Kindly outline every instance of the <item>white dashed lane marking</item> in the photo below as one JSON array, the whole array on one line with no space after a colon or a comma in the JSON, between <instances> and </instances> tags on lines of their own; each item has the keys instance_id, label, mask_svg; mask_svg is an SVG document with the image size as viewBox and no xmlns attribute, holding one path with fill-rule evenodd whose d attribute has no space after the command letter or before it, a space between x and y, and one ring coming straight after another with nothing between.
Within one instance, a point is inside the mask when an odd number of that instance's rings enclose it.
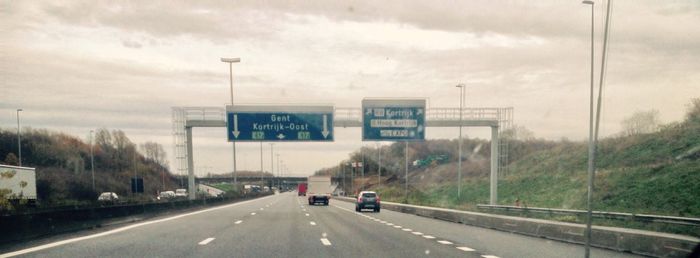
<instances>
[{"instance_id":1,"label":"white dashed lane marking","mask_svg":"<svg viewBox=\"0 0 700 258\"><path fill-rule=\"evenodd\" d=\"M475 251L475 250L468 247L456 247L457 249L468 252Z\"/></svg>"},{"instance_id":2,"label":"white dashed lane marking","mask_svg":"<svg viewBox=\"0 0 700 258\"><path fill-rule=\"evenodd\" d=\"M313 220L312 222L311 220L310 225L316 225L316 224Z\"/></svg>"},{"instance_id":3,"label":"white dashed lane marking","mask_svg":"<svg viewBox=\"0 0 700 258\"><path fill-rule=\"evenodd\" d=\"M393 226L394 228L401 229L406 232L410 232L415 235L423 237L427 239L436 239L436 237L431 235L427 235L421 232L415 231L409 228L402 228L402 226L398 225L367 215L355 212L355 214L380 223L384 224L388 226ZM455 247L459 250L467 252L472 252L476 250L474 249L464 246ZM452 245L455 243L445 240L438 240L437 242L444 245ZM491 255L482 255L483 258L499 258L499 257ZM341 207L333 205L334 207L351 212L351 210ZM324 242L324 246L325 245L330 245L330 242L327 244L322 240L320 241ZM426 254L430 252L426 250Z\"/></svg>"},{"instance_id":4,"label":"white dashed lane marking","mask_svg":"<svg viewBox=\"0 0 700 258\"><path fill-rule=\"evenodd\" d=\"M309 216L309 213L306 213L305 216Z\"/></svg>"},{"instance_id":5,"label":"white dashed lane marking","mask_svg":"<svg viewBox=\"0 0 700 258\"><path fill-rule=\"evenodd\" d=\"M244 221L241 220L239 220L234 223L236 224L240 224Z\"/></svg>"},{"instance_id":6,"label":"white dashed lane marking","mask_svg":"<svg viewBox=\"0 0 700 258\"><path fill-rule=\"evenodd\" d=\"M436 242L446 245L449 245L454 244L452 242L444 240L440 240Z\"/></svg>"},{"instance_id":7,"label":"white dashed lane marking","mask_svg":"<svg viewBox=\"0 0 700 258\"><path fill-rule=\"evenodd\" d=\"M200 245L206 245L215 239L216 238L208 238L198 243Z\"/></svg>"},{"instance_id":8,"label":"white dashed lane marking","mask_svg":"<svg viewBox=\"0 0 700 258\"><path fill-rule=\"evenodd\" d=\"M254 212L252 212L251 215L256 215L256 213Z\"/></svg>"},{"instance_id":9,"label":"white dashed lane marking","mask_svg":"<svg viewBox=\"0 0 700 258\"><path fill-rule=\"evenodd\" d=\"M500 258L498 256L490 255L482 255L483 258Z\"/></svg>"},{"instance_id":10,"label":"white dashed lane marking","mask_svg":"<svg viewBox=\"0 0 700 258\"><path fill-rule=\"evenodd\" d=\"M331 244L331 242L326 238L321 238L320 241L321 241L323 245L328 246L332 245Z\"/></svg>"}]
</instances>

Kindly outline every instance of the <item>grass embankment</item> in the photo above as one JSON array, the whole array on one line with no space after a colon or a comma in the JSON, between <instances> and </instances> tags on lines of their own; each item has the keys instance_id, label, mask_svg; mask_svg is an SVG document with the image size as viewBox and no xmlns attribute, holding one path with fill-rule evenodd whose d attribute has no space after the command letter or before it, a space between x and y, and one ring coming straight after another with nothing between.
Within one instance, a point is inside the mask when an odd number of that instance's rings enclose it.
<instances>
[{"instance_id":1,"label":"grass embankment","mask_svg":"<svg viewBox=\"0 0 700 258\"><path fill-rule=\"evenodd\" d=\"M656 133L603 139L598 146L598 170L596 174L593 201L593 210L691 217L700 217L700 121L690 120L666 126ZM587 173L587 145L583 143L561 142L554 147L528 154L510 164L508 168L510 173L498 182L498 205L514 205L517 198L522 206L586 210ZM398 180L379 190L384 200L440 207L476 210L476 204L487 204L489 199L489 180L487 175L467 173L462 182L462 199L457 198L457 183L453 181L429 185L409 185L409 198L405 199L403 180ZM664 231L699 236L696 228L644 224L640 222L597 220L595 224L630 227ZM583 222L583 218L568 216L553 218L562 221ZM533 214L521 214L530 217L540 216ZM422 173L430 171L414 171L413 173Z\"/></svg>"}]
</instances>

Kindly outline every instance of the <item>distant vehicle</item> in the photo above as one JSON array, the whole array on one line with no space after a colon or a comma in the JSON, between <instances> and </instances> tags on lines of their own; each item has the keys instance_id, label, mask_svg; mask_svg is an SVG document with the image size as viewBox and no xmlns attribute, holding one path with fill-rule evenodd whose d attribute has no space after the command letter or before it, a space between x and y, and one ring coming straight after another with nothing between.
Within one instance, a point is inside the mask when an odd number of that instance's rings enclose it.
<instances>
[{"instance_id":1,"label":"distant vehicle","mask_svg":"<svg viewBox=\"0 0 700 258\"><path fill-rule=\"evenodd\" d=\"M376 212L380 212L380 199L379 195L375 192L371 191L363 191L358 194L358 197L356 201L356 206L355 211L360 212L364 209L373 209L375 213Z\"/></svg>"},{"instance_id":2,"label":"distant vehicle","mask_svg":"<svg viewBox=\"0 0 700 258\"><path fill-rule=\"evenodd\" d=\"M176 195L174 191L164 191L159 193L158 199L171 199L176 197Z\"/></svg>"},{"instance_id":3,"label":"distant vehicle","mask_svg":"<svg viewBox=\"0 0 700 258\"><path fill-rule=\"evenodd\" d=\"M299 183L298 186L298 196L306 196L307 188L307 183Z\"/></svg>"},{"instance_id":4,"label":"distant vehicle","mask_svg":"<svg viewBox=\"0 0 700 258\"><path fill-rule=\"evenodd\" d=\"M119 198L117 194L113 192L104 192L99 195L97 200L100 202L111 203L113 203L119 200Z\"/></svg>"},{"instance_id":5,"label":"distant vehicle","mask_svg":"<svg viewBox=\"0 0 700 258\"><path fill-rule=\"evenodd\" d=\"M247 193L257 193L262 191L261 187L257 185L244 185L244 192Z\"/></svg>"},{"instance_id":6,"label":"distant vehicle","mask_svg":"<svg viewBox=\"0 0 700 258\"><path fill-rule=\"evenodd\" d=\"M182 198L186 198L188 196L187 191L186 189L176 189L175 192L175 197Z\"/></svg>"},{"instance_id":7,"label":"distant vehicle","mask_svg":"<svg viewBox=\"0 0 700 258\"><path fill-rule=\"evenodd\" d=\"M308 179L307 191L308 201L309 205L313 205L317 203L321 203L327 206L331 197L331 180L330 176L309 176Z\"/></svg>"},{"instance_id":8,"label":"distant vehicle","mask_svg":"<svg viewBox=\"0 0 700 258\"><path fill-rule=\"evenodd\" d=\"M36 174L34 168L13 166L4 165L0 165L0 189L11 191L5 196L9 200L20 200L25 199L32 203L36 201L37 197L36 188Z\"/></svg>"}]
</instances>

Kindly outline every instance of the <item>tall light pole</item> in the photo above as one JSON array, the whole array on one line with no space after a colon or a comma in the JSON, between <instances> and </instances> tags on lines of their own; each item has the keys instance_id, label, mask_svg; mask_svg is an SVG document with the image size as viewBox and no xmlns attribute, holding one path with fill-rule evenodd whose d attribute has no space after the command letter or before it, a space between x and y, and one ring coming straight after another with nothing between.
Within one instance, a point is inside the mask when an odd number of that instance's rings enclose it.
<instances>
[{"instance_id":1,"label":"tall light pole","mask_svg":"<svg viewBox=\"0 0 700 258\"><path fill-rule=\"evenodd\" d=\"M581 2L591 6L591 51L590 90L590 106L589 115L588 160L588 180L587 203L587 219L586 232L585 255L586 258L590 257L591 227L592 229L592 208L591 204L593 187L595 146L593 142L594 114L594 8L595 6L593 1L589 0L586 0Z\"/></svg>"},{"instance_id":2,"label":"tall light pole","mask_svg":"<svg viewBox=\"0 0 700 258\"><path fill-rule=\"evenodd\" d=\"M280 153L276 154L277 160L277 173L279 185L280 190L281 188L281 176L279 170L280 172L280 162L279 158L280 154L278 154Z\"/></svg>"},{"instance_id":3,"label":"tall light pole","mask_svg":"<svg viewBox=\"0 0 700 258\"><path fill-rule=\"evenodd\" d=\"M363 191L364 190L365 180L365 159L363 150L364 146L360 149L361 157L361 168L362 182L361 186L360 191Z\"/></svg>"},{"instance_id":4,"label":"tall light pole","mask_svg":"<svg viewBox=\"0 0 700 258\"><path fill-rule=\"evenodd\" d=\"M263 162L263 143L261 140L260 145L260 174L261 184L264 184L264 179Z\"/></svg>"},{"instance_id":5,"label":"tall light pole","mask_svg":"<svg viewBox=\"0 0 700 258\"><path fill-rule=\"evenodd\" d=\"M232 64L234 63L238 63L240 62L240 58L221 58L221 61L229 64L230 72L230 96L231 104L233 107L234 103L233 92L232 71ZM236 148L235 141L232 141L233 159L233 172L232 170L233 182L235 186L237 184L236 165Z\"/></svg>"},{"instance_id":6,"label":"tall light pole","mask_svg":"<svg viewBox=\"0 0 700 258\"><path fill-rule=\"evenodd\" d=\"M18 109L16 110L17 116L16 114L17 122L17 133L18 151L18 156L19 154L18 160L19 158L18 162L19 166L22 166L22 160L21 141L21 132L20 125L19 112L24 110L22 109Z\"/></svg>"},{"instance_id":7,"label":"tall light pole","mask_svg":"<svg viewBox=\"0 0 700 258\"><path fill-rule=\"evenodd\" d=\"M408 162L408 141L405 141L405 161L404 165L405 169L405 203L408 203Z\"/></svg>"},{"instance_id":8,"label":"tall light pole","mask_svg":"<svg viewBox=\"0 0 700 258\"><path fill-rule=\"evenodd\" d=\"M459 129L458 152L458 200L461 200L461 196L462 174L462 126L464 98L465 84L459 84L455 86L460 88L460 99L459 122Z\"/></svg>"},{"instance_id":9,"label":"tall light pole","mask_svg":"<svg viewBox=\"0 0 700 258\"><path fill-rule=\"evenodd\" d=\"M93 135L94 131L92 130L90 130L90 147L91 165L92 183L92 188L94 192L95 190L95 182L94 163L94 153L93 148L94 144Z\"/></svg>"},{"instance_id":10,"label":"tall light pole","mask_svg":"<svg viewBox=\"0 0 700 258\"><path fill-rule=\"evenodd\" d=\"M377 143L378 155L378 188L380 188L381 186L381 165L382 167L381 158L381 144ZM376 189L378 190L380 189Z\"/></svg>"}]
</instances>

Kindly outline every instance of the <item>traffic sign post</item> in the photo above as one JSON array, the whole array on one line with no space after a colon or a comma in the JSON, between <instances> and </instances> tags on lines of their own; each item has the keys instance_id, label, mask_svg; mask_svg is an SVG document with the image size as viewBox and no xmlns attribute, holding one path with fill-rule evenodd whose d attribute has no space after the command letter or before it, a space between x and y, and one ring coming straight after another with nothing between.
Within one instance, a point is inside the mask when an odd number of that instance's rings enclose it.
<instances>
[{"instance_id":1,"label":"traffic sign post","mask_svg":"<svg viewBox=\"0 0 700 258\"><path fill-rule=\"evenodd\" d=\"M227 106L227 129L228 141L244 142L249 141L255 142L270 141L334 141L333 128L333 106L246 106Z\"/></svg>"},{"instance_id":2,"label":"traffic sign post","mask_svg":"<svg viewBox=\"0 0 700 258\"><path fill-rule=\"evenodd\" d=\"M362 134L364 141L421 141L425 139L425 108L426 104L424 99L365 99L362 101L363 121L363 129Z\"/></svg>"}]
</instances>

